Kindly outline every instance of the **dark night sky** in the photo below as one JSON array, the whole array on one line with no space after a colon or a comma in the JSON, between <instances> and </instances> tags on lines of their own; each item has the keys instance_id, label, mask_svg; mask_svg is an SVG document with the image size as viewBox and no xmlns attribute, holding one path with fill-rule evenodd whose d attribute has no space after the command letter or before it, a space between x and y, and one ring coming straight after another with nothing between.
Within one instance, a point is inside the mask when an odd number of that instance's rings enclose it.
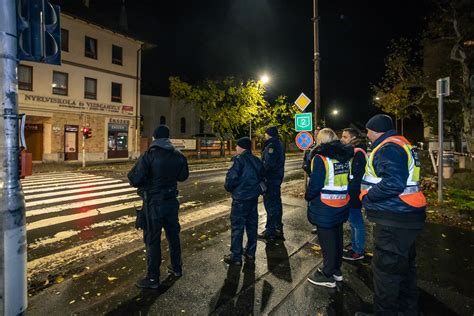
<instances>
[{"instance_id":1,"label":"dark night sky","mask_svg":"<svg viewBox=\"0 0 474 316\"><path fill-rule=\"evenodd\" d=\"M313 100L313 65L312 0L238 0L174 1L130 0L126 2L130 31L158 46L144 54L142 92L146 94L168 95L168 76L177 75L185 80L196 82L207 78L216 79L231 76L247 79L256 79L265 71L272 77L267 96L269 100L280 94L285 94L293 101L302 91ZM323 113L327 112L326 117L330 126L339 128L351 122L364 122L377 111L371 104L370 84L378 82L383 73L384 60L390 40L401 36L410 37L416 36L422 29L424 16L428 14L426 0L377 1L373 0L320 0L321 99ZM91 8L117 21L122 0L91 0ZM330 116L330 110L337 107L343 114L336 119Z\"/></svg>"}]
</instances>

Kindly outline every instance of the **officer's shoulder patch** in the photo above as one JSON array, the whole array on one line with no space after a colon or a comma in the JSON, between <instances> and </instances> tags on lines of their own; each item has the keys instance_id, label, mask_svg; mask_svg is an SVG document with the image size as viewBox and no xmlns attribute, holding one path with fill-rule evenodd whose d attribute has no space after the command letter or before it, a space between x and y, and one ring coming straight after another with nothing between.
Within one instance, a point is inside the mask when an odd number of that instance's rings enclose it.
<instances>
[{"instance_id":1,"label":"officer's shoulder patch","mask_svg":"<svg viewBox=\"0 0 474 316\"><path fill-rule=\"evenodd\" d=\"M271 154L275 151L274 150L271 146L268 151L270 155Z\"/></svg>"}]
</instances>

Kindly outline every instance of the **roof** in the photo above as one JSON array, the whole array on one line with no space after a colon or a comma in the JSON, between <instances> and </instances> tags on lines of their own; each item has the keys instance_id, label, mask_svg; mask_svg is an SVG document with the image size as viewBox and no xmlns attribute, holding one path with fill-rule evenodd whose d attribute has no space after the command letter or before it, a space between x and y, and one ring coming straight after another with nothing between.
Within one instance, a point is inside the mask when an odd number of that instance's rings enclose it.
<instances>
[{"instance_id":1,"label":"roof","mask_svg":"<svg viewBox=\"0 0 474 316\"><path fill-rule=\"evenodd\" d=\"M113 18L111 10L107 12L101 11L86 7L80 0L70 1L72 0L49 0L53 5L60 5L61 13L84 22L109 31L140 43L144 49L156 47L156 45L139 37L131 31L121 29L118 17L119 13L117 13L117 18Z\"/></svg>"}]
</instances>

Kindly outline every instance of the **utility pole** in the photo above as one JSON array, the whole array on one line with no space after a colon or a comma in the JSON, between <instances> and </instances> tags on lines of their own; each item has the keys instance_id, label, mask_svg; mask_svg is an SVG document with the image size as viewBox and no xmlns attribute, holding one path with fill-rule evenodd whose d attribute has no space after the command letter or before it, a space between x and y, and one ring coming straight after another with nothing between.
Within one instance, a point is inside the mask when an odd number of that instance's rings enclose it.
<instances>
[{"instance_id":1,"label":"utility pole","mask_svg":"<svg viewBox=\"0 0 474 316\"><path fill-rule=\"evenodd\" d=\"M17 41L16 10L15 1L7 0L0 0L0 110L2 114L0 121L0 157L3 167L0 173L0 207L1 211L0 230L0 315L16 315L24 313L27 307L26 252L27 248L26 239L26 229L25 204L19 176L19 142L17 88Z\"/></svg>"},{"instance_id":2,"label":"utility pole","mask_svg":"<svg viewBox=\"0 0 474 316\"><path fill-rule=\"evenodd\" d=\"M444 129L443 122L444 119L443 114L443 98L450 95L450 77L445 77L447 78L438 79L436 87L438 100L438 141L439 145L438 160L438 202L443 203L443 155L444 157L443 149L444 140L443 129Z\"/></svg>"},{"instance_id":3,"label":"utility pole","mask_svg":"<svg viewBox=\"0 0 474 316\"><path fill-rule=\"evenodd\" d=\"M321 110L320 101L320 69L319 65L320 61L319 44L319 27L318 22L319 24L318 5L318 0L313 0L313 16L312 20L313 24L314 46L314 54L313 58L314 70L314 123L315 129L318 125L320 114L320 108Z\"/></svg>"}]
</instances>

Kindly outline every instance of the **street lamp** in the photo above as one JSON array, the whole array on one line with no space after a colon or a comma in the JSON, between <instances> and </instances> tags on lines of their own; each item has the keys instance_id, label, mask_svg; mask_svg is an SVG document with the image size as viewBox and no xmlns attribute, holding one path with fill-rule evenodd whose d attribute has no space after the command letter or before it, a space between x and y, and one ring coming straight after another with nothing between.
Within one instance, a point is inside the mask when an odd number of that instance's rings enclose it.
<instances>
[{"instance_id":1,"label":"street lamp","mask_svg":"<svg viewBox=\"0 0 474 316\"><path fill-rule=\"evenodd\" d=\"M339 110L335 109L332 111L332 113L335 117L336 116L339 114Z\"/></svg>"},{"instance_id":2,"label":"street lamp","mask_svg":"<svg viewBox=\"0 0 474 316\"><path fill-rule=\"evenodd\" d=\"M264 84L265 84L269 83L270 79L268 75L267 74L263 74L260 79L260 81Z\"/></svg>"}]
</instances>

